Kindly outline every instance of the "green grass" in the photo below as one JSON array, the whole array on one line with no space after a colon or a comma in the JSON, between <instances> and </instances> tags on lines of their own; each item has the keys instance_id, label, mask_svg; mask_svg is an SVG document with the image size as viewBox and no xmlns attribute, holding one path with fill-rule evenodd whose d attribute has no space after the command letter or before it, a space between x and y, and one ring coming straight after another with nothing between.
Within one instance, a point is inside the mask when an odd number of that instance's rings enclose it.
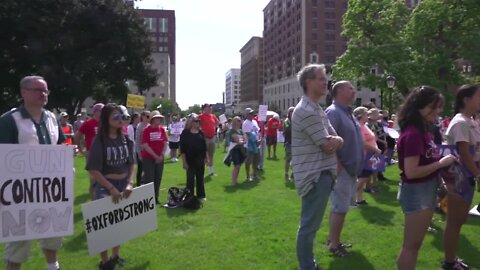
<instances>
[{"instance_id":1,"label":"green grass","mask_svg":"<svg viewBox=\"0 0 480 270\"><path fill-rule=\"evenodd\" d=\"M286 185L283 179L283 149L279 147L279 160L266 160L265 171L260 181L244 183L245 174L243 168L240 177L240 184L236 187L230 187L231 169L222 164L224 153L220 150L216 152L215 169L218 176L206 179L207 201L202 209L196 212L179 209L170 209L158 208L158 230L136 239L130 241L122 246L121 255L129 262L124 270L159 269L297 269L295 250L295 239L299 218L300 202L292 183ZM326 249L324 244L327 236L328 213L316 238L315 253L317 261L323 269L379 269L384 270L395 269L395 260L401 245L404 219L396 199L398 180L392 180L382 184L381 193L372 196L367 194L368 206L351 210L348 215L342 239L355 244L351 250L354 255L349 258L333 258ZM83 158L76 158L75 163L77 171L75 182L75 227L73 236L65 238L64 245L59 254L59 260L64 270L77 269L96 269L99 260L98 256L88 256L80 205L88 201L87 188L88 182ZM428 233L419 256L417 269L438 269L442 254L442 228L444 224L442 216L436 215L435 225L439 230L435 233ZM459 255L472 265L479 268L480 240L479 228L480 219L470 217L467 224L463 227L459 251ZM185 182L185 173L180 163L166 164L161 189L161 199L163 203L166 199L166 188L173 186L183 186ZM22 269L45 269L44 258L35 240L30 259ZM386 175L389 179L398 179L399 172L396 166L388 167ZM478 193L474 201L480 201ZM3 253L3 244L0 249Z\"/></svg>"}]
</instances>

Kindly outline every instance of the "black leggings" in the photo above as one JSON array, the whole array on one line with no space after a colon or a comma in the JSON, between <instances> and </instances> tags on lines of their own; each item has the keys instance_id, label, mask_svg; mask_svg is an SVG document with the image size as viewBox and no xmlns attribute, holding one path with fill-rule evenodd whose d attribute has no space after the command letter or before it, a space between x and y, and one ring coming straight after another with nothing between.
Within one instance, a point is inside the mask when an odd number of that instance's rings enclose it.
<instances>
[{"instance_id":1,"label":"black leggings","mask_svg":"<svg viewBox=\"0 0 480 270\"><path fill-rule=\"evenodd\" d=\"M186 187L193 193L191 194L195 194L195 186L196 188L196 196L200 198L204 198L206 197L204 185L205 160L201 158L197 158L192 161L188 163L189 169L188 167L187 174L187 182Z\"/></svg>"}]
</instances>

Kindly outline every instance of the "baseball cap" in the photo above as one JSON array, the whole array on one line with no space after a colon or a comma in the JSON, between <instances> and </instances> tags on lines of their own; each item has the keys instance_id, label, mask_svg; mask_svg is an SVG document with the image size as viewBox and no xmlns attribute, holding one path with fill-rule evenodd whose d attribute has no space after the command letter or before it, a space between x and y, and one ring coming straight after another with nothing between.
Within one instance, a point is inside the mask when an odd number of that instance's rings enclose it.
<instances>
[{"instance_id":1,"label":"baseball cap","mask_svg":"<svg viewBox=\"0 0 480 270\"><path fill-rule=\"evenodd\" d=\"M249 108L247 108L244 110L245 114L250 114L254 113L254 110L253 109L248 107Z\"/></svg>"},{"instance_id":2,"label":"baseball cap","mask_svg":"<svg viewBox=\"0 0 480 270\"><path fill-rule=\"evenodd\" d=\"M94 113L97 111L101 111L103 109L104 105L103 103L97 103L93 105L92 109Z\"/></svg>"},{"instance_id":3,"label":"baseball cap","mask_svg":"<svg viewBox=\"0 0 480 270\"><path fill-rule=\"evenodd\" d=\"M60 117L64 118L62 117L68 117L68 114L65 112L62 112L60 113Z\"/></svg>"},{"instance_id":4,"label":"baseball cap","mask_svg":"<svg viewBox=\"0 0 480 270\"><path fill-rule=\"evenodd\" d=\"M119 105L119 107L123 115L127 117L130 117L130 113L129 115L127 108L123 105Z\"/></svg>"}]
</instances>

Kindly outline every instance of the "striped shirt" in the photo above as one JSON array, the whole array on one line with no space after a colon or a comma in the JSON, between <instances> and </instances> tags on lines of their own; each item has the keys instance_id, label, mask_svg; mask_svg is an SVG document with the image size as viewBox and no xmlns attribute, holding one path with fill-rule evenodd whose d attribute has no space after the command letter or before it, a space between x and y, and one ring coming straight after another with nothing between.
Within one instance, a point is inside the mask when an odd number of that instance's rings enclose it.
<instances>
[{"instance_id":1,"label":"striped shirt","mask_svg":"<svg viewBox=\"0 0 480 270\"><path fill-rule=\"evenodd\" d=\"M335 153L331 154L327 154L322 150L321 145L325 143L328 135L336 136L337 134L331 125L325 113L319 105L307 97L303 96L301 101L295 107L292 117L292 165L294 173L295 185L300 198L304 196L312 189L313 185L319 178L323 171L329 171L336 176L337 160Z\"/></svg>"}]
</instances>

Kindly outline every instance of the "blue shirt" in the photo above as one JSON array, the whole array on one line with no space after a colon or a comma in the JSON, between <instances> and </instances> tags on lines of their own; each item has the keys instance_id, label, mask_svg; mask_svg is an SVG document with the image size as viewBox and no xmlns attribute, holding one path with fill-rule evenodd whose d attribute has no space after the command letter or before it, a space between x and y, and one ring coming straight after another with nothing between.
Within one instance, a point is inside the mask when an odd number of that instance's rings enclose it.
<instances>
[{"instance_id":1,"label":"blue shirt","mask_svg":"<svg viewBox=\"0 0 480 270\"><path fill-rule=\"evenodd\" d=\"M335 102L327 108L325 112L331 124L337 133L344 141L343 147L337 152L337 156L341 164L351 176L358 176L362 170L364 158L364 144L361 133L359 124L352 114L352 109L348 106L342 105Z\"/></svg>"}]
</instances>

